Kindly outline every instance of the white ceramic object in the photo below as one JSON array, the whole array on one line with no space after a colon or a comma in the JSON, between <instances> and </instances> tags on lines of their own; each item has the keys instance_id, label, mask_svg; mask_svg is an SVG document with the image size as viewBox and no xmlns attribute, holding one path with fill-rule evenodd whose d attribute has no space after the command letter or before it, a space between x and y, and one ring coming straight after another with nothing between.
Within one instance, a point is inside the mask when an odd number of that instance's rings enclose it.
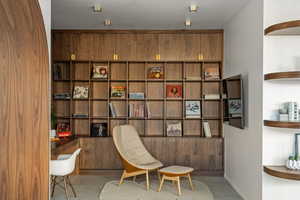
<instances>
[{"instance_id":1,"label":"white ceramic object","mask_svg":"<svg viewBox=\"0 0 300 200\"><path fill-rule=\"evenodd\" d=\"M292 160L288 160L286 163L286 167L289 169L296 170L300 170L300 161Z\"/></svg>"}]
</instances>

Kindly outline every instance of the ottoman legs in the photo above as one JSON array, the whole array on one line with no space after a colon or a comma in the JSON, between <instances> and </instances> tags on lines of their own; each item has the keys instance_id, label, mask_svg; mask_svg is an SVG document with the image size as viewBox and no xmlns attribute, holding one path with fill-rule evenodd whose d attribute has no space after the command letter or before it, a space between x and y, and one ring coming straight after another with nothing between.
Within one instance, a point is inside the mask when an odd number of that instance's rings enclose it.
<instances>
[{"instance_id":1,"label":"ottoman legs","mask_svg":"<svg viewBox=\"0 0 300 200\"><path fill-rule=\"evenodd\" d=\"M177 188L179 197L182 193L181 192L180 177L181 176L171 176L163 175L160 181L160 186L159 184L158 192L160 192L164 183L165 180L169 180L173 182L173 185L176 181L177 183ZM192 190L194 190L193 183L192 185L192 180L190 174L185 175L188 177L190 185Z\"/></svg>"}]
</instances>

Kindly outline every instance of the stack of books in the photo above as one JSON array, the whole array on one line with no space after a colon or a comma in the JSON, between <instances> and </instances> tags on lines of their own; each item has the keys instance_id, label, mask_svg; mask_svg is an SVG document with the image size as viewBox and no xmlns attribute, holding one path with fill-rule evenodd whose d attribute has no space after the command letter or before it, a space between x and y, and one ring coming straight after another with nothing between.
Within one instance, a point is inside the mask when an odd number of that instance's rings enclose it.
<instances>
[{"instance_id":1,"label":"stack of books","mask_svg":"<svg viewBox=\"0 0 300 200\"><path fill-rule=\"evenodd\" d=\"M129 117L138 118L143 118L144 116L144 110L145 108L143 104L139 104L129 103Z\"/></svg>"}]
</instances>

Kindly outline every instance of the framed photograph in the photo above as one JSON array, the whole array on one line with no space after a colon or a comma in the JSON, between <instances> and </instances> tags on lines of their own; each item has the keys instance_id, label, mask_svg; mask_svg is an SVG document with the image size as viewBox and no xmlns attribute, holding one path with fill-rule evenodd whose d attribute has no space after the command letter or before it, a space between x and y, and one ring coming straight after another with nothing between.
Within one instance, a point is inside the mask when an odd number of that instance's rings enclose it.
<instances>
[{"instance_id":1,"label":"framed photograph","mask_svg":"<svg viewBox=\"0 0 300 200\"><path fill-rule=\"evenodd\" d=\"M228 104L229 114L241 114L242 112L242 108L241 101L240 99L236 99L234 100L228 100Z\"/></svg>"}]
</instances>

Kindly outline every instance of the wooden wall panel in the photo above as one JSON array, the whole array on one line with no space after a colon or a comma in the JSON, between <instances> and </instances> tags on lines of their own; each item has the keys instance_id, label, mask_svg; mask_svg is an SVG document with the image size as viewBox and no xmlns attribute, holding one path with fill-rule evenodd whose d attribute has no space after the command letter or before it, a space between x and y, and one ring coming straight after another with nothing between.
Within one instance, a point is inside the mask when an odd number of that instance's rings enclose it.
<instances>
[{"instance_id":1,"label":"wooden wall panel","mask_svg":"<svg viewBox=\"0 0 300 200\"><path fill-rule=\"evenodd\" d=\"M0 5L0 83L1 87L0 104L0 139L1 143L0 148L0 200L44 200L48 199L48 185L49 143L48 114L49 102L48 100L49 90L48 86L49 68L48 52L45 29L41 12L37 0L25 0L21 1L1 0Z\"/></svg>"},{"instance_id":2,"label":"wooden wall panel","mask_svg":"<svg viewBox=\"0 0 300 200\"><path fill-rule=\"evenodd\" d=\"M102 51L102 59L105 60L111 60L113 59L113 55L116 51L116 47L115 49L116 43L116 35L114 34L103 34L103 38Z\"/></svg>"},{"instance_id":3,"label":"wooden wall panel","mask_svg":"<svg viewBox=\"0 0 300 200\"><path fill-rule=\"evenodd\" d=\"M136 46L136 34L116 34L116 53L119 57L120 60L135 60Z\"/></svg>"},{"instance_id":4,"label":"wooden wall panel","mask_svg":"<svg viewBox=\"0 0 300 200\"><path fill-rule=\"evenodd\" d=\"M136 37L136 60L155 60L155 55L158 54L159 54L159 39L158 34L144 33L146 34L137 34Z\"/></svg>"}]
</instances>

